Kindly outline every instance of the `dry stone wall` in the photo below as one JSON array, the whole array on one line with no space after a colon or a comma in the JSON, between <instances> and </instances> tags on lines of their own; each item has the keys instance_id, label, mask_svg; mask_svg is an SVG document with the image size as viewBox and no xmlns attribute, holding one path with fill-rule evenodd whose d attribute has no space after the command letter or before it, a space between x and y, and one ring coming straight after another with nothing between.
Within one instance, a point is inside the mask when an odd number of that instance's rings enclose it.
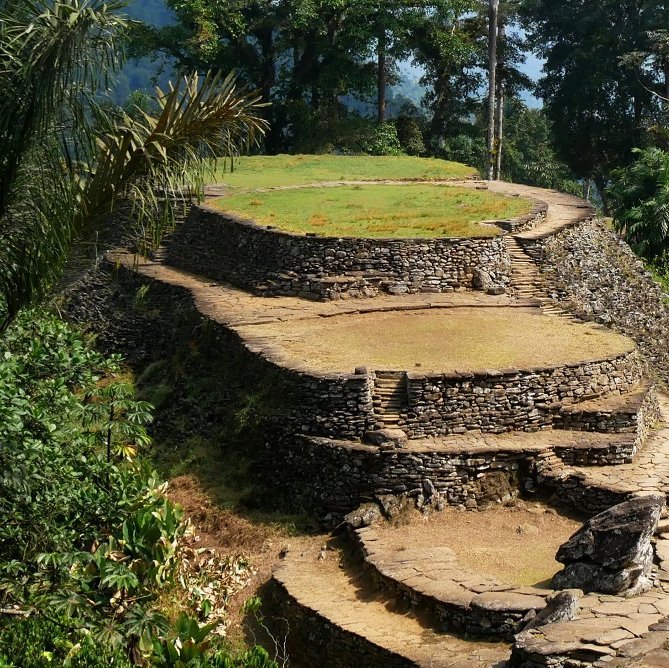
<instances>
[{"instance_id":1,"label":"dry stone wall","mask_svg":"<svg viewBox=\"0 0 669 668\"><path fill-rule=\"evenodd\" d=\"M653 373L657 374L665 384L669 381L669 307L668 298L626 243L620 239L612 229L601 220L589 220L544 239L530 241L525 248L540 264L550 286L549 295L565 304L567 308L585 319L600 322L633 338L646 359L650 362Z\"/></svg>"},{"instance_id":2,"label":"dry stone wall","mask_svg":"<svg viewBox=\"0 0 669 668\"><path fill-rule=\"evenodd\" d=\"M276 490L291 506L311 509L319 515L331 514L335 518L341 517L365 501L386 496L407 496L415 499L419 508L427 504L440 508L450 505L473 511L485 503L508 501L523 490L533 491L543 484L553 487L553 480L544 475L553 462L580 466L619 465L630 461L637 449L635 438L625 435L603 441L590 439L588 434L566 435L572 432L555 432L542 444L525 442L502 448L499 444L486 444L484 436L458 448L431 449L427 443L423 448L385 448L347 441L299 435L287 430L273 433L267 442L263 465L276 482ZM560 481L556 488L565 501L594 512L608 507L610 496L598 490L585 490L576 477L573 483Z\"/></svg>"},{"instance_id":3,"label":"dry stone wall","mask_svg":"<svg viewBox=\"0 0 669 668\"><path fill-rule=\"evenodd\" d=\"M472 430L494 433L519 430L534 431L553 425L555 403L573 403L597 396L626 391L635 386L641 378L642 372L636 351L607 359L526 371L516 369L497 371L492 370L482 374L464 373L422 375L412 373L408 374L408 411L401 426L412 438L463 433Z\"/></svg>"},{"instance_id":4,"label":"dry stone wall","mask_svg":"<svg viewBox=\"0 0 669 668\"><path fill-rule=\"evenodd\" d=\"M258 226L253 222L232 217L208 206L194 206L186 222L175 231L166 243L168 264L268 296L289 295L319 300L337 299L345 295L351 297L371 297L382 291L394 294L419 293L439 293L474 289L483 273L486 284L504 288L510 283L510 257L502 236L454 239L380 239L330 238L292 234Z\"/></svg>"},{"instance_id":5,"label":"dry stone wall","mask_svg":"<svg viewBox=\"0 0 669 668\"><path fill-rule=\"evenodd\" d=\"M293 435L286 433L269 439L263 461L276 483L276 491L293 506L312 509L320 515L329 514L336 518L346 514L367 500L386 495L398 496L405 495L415 498L420 506L428 503L441 507L452 505L474 510L482 503L509 500L520 491L519 481L531 475L527 453L520 451L505 453L492 452L478 453L474 451L457 455L435 452L417 452L399 449L386 450L371 446L343 441Z\"/></svg>"}]
</instances>

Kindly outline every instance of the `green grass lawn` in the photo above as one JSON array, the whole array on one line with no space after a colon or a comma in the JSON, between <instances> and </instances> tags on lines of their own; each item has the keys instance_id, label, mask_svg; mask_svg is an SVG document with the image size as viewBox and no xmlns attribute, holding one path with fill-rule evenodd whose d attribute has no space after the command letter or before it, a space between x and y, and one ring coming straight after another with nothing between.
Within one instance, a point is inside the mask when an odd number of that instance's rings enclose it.
<instances>
[{"instance_id":1,"label":"green grass lawn","mask_svg":"<svg viewBox=\"0 0 669 668\"><path fill-rule=\"evenodd\" d=\"M500 228L491 224L480 224L486 220L500 220L517 217L529 213L534 205L527 199L506 197L486 191L452 186L414 184L408 185L363 185L309 188L233 194L215 201L214 205L224 211L285 231L297 233L316 233L323 236L346 236L372 238L407 238L493 236L500 233Z\"/></svg>"},{"instance_id":2,"label":"green grass lawn","mask_svg":"<svg viewBox=\"0 0 669 668\"><path fill-rule=\"evenodd\" d=\"M228 184L233 188L265 188L321 182L348 180L432 180L465 179L476 175L476 169L462 164L436 159L409 157L393 157L313 155L243 156L234 162L234 173L229 171L230 164L220 166L217 175L218 184Z\"/></svg>"}]
</instances>

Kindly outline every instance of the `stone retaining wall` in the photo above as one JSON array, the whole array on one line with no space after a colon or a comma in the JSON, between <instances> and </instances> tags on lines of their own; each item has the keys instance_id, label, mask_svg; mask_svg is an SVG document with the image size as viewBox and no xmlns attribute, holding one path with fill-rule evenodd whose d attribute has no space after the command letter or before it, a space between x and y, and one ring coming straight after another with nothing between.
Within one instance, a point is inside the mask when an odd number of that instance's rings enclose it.
<instances>
[{"instance_id":1,"label":"stone retaining wall","mask_svg":"<svg viewBox=\"0 0 669 668\"><path fill-rule=\"evenodd\" d=\"M556 414L553 420L553 427L559 429L591 432L628 434L635 434L637 447L644 443L651 430L659 421L661 417L659 404L655 388L651 386L641 392L628 405L611 410L603 408L596 410L580 409L578 404L564 407Z\"/></svg>"},{"instance_id":2,"label":"stone retaining wall","mask_svg":"<svg viewBox=\"0 0 669 668\"><path fill-rule=\"evenodd\" d=\"M408 558L402 563L390 563L385 554L369 553L377 544L373 537L380 538L373 525L355 530L349 526L349 534L364 565L376 584L396 597L407 601L416 609L434 616L438 620L440 631L455 632L483 638L510 638L521 629L528 615L544 608L546 591L530 587L514 587L510 585L491 583L489 578L470 572L455 570L457 577L442 574L439 581L413 569ZM445 560L441 558L448 570L457 564L457 560ZM408 568L414 575L402 578L400 574L405 574ZM436 564L437 573L441 564Z\"/></svg>"},{"instance_id":3,"label":"stone retaining wall","mask_svg":"<svg viewBox=\"0 0 669 668\"><path fill-rule=\"evenodd\" d=\"M270 582L268 593L273 614L268 623L272 626L272 630L281 641L285 636L286 644L291 660L305 666L326 666L334 668L349 668L363 665L367 668L416 668L416 664L402 656L378 646L368 640L362 635L346 630L331 622L317 611L295 598L275 575Z\"/></svg>"},{"instance_id":4,"label":"stone retaining wall","mask_svg":"<svg viewBox=\"0 0 669 668\"><path fill-rule=\"evenodd\" d=\"M531 478L533 458L545 456L534 452L476 452L476 448L458 455L429 451L420 452L400 449L387 450L361 444L286 434L269 439L263 461L268 471L273 472L277 490L295 507L310 508L320 514L331 513L336 517L345 515L366 500L387 495L406 495L416 499L419 506L429 503L437 507L451 505L473 510L483 503L509 500L519 493L523 480Z\"/></svg>"},{"instance_id":5,"label":"stone retaining wall","mask_svg":"<svg viewBox=\"0 0 669 668\"><path fill-rule=\"evenodd\" d=\"M610 495L592 491L596 499L585 499L589 492L575 481L573 485L567 481L562 491L562 481L554 482L545 472L552 461L581 466L617 465L630 462L636 450L635 439L621 436L603 444L589 444L587 433L575 443L562 443L558 435L552 447L531 446L502 450L483 445L464 448L460 451L425 449L388 449L351 442L285 433L275 434L268 439L262 465L276 481L276 489L294 508L308 508L321 515L328 514L340 518L365 501L386 496L407 496L415 499L419 508L427 504L440 508L450 505L474 511L483 504L510 500L523 489L534 490L543 483L564 495L562 500L584 510L598 512L612 505Z\"/></svg>"},{"instance_id":6,"label":"stone retaining wall","mask_svg":"<svg viewBox=\"0 0 669 668\"><path fill-rule=\"evenodd\" d=\"M406 377L406 402L400 413L399 427L411 439L467 433L471 431L498 433L517 431L538 431L553 426L556 416L555 406L561 403L576 403L585 399L628 391L640 381L643 371L635 350L602 360L528 370L515 369L474 373L424 374L382 371L386 379L395 372L398 380ZM254 353L268 356L268 363L275 373L285 377L291 408L286 415L285 423L298 433L331 438L361 440L367 431L383 425L384 411L373 402L376 374L363 368L353 374L333 374L320 376L303 371L285 368L271 361L271 352L264 353L261 345L249 344Z\"/></svg>"},{"instance_id":7,"label":"stone retaining wall","mask_svg":"<svg viewBox=\"0 0 669 668\"><path fill-rule=\"evenodd\" d=\"M584 319L602 323L634 339L645 357L651 364L653 374L659 376L665 385L669 380L669 347L665 344L669 337L669 303L662 289L624 241L603 221L589 219L546 238L524 242L524 247L539 264L550 286L548 294Z\"/></svg>"},{"instance_id":8,"label":"stone retaining wall","mask_svg":"<svg viewBox=\"0 0 669 668\"><path fill-rule=\"evenodd\" d=\"M637 355L634 351L606 359L525 371L516 369L480 373L419 374L411 373L407 375L408 393L408 410L399 426L413 438L462 433L472 430L494 433L517 430L536 431L552 425L554 418L553 405L557 403L575 403L585 399L629 390L637 384L643 375Z\"/></svg>"},{"instance_id":9,"label":"stone retaining wall","mask_svg":"<svg viewBox=\"0 0 669 668\"><path fill-rule=\"evenodd\" d=\"M166 241L167 263L215 280L228 282L262 295L289 295L319 300L336 299L344 295L351 297L371 297L382 291L397 294L425 292L435 293L474 289L481 271L486 273L485 282L504 288L510 283L510 258L502 235L489 237L422 239L379 239L333 238L297 235L261 227L250 221L239 219L203 205L193 207L188 218ZM539 209L534 218L545 216L545 212Z\"/></svg>"}]
</instances>

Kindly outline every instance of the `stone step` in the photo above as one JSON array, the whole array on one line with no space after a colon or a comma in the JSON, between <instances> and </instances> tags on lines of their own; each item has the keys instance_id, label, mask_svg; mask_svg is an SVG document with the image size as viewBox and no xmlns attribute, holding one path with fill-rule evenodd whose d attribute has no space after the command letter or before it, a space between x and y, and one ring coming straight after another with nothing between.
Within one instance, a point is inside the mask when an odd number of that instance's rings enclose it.
<instances>
[{"instance_id":1,"label":"stone step","mask_svg":"<svg viewBox=\"0 0 669 668\"><path fill-rule=\"evenodd\" d=\"M555 427L563 429L573 429L606 433L630 433L637 434L642 442L650 429L660 418L657 398L654 386L649 381L643 381L632 391L611 395L574 404L560 406L553 422Z\"/></svg>"},{"instance_id":2,"label":"stone step","mask_svg":"<svg viewBox=\"0 0 669 668\"><path fill-rule=\"evenodd\" d=\"M561 501L592 513L598 512L638 494L651 493L669 494L669 396L658 392L661 422L648 436L646 442L632 462L619 466L604 466L596 468L568 465L559 460L550 461L541 471L541 482L552 490Z\"/></svg>"},{"instance_id":3,"label":"stone step","mask_svg":"<svg viewBox=\"0 0 669 668\"><path fill-rule=\"evenodd\" d=\"M507 637L522 630L526 623L526 614L544 609L546 596L553 592L544 586L517 586L476 572L460 565L454 552L443 540L436 545L428 523L438 520L436 516L431 520L420 519L420 530L415 532L408 546L393 536L394 528L381 520L363 528L349 527L365 567L380 587L398 599L407 601L416 609L427 612L444 628L456 632L465 631L469 637ZM631 598L593 593L578 598L578 617L573 621L553 623L515 636L513 666L585 666L615 654L616 649L645 635L669 613L669 597L659 586L640 596Z\"/></svg>"},{"instance_id":4,"label":"stone step","mask_svg":"<svg viewBox=\"0 0 669 668\"><path fill-rule=\"evenodd\" d=\"M286 622L275 631L285 638L292 664L310 666L364 666L368 668L407 668L411 667L452 668L487 668L503 664L511 654L509 644L476 642L432 630L429 619L393 601L374 588L359 566L347 562L341 548L330 543L327 550L310 549L299 552L289 552L274 573L271 585L271 598L278 617Z\"/></svg>"}]
</instances>

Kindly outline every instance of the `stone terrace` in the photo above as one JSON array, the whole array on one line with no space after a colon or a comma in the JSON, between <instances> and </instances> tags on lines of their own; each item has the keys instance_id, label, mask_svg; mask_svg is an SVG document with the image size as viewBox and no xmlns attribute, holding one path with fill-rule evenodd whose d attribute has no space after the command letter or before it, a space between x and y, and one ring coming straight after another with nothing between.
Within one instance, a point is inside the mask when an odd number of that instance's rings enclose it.
<instances>
[{"instance_id":1,"label":"stone terrace","mask_svg":"<svg viewBox=\"0 0 669 668\"><path fill-rule=\"evenodd\" d=\"M266 341L252 339L253 326L359 314L467 307L540 308L547 314L571 319L571 315L550 302L533 255L540 241L592 219L593 208L577 198L525 186L467 182L471 186L540 201L533 220L507 225L509 232L495 251L509 266L502 271L507 294L494 296L473 292L383 295L372 290L364 302L338 289L335 301L317 303L291 297L263 298L163 264L160 251L154 261L139 261L121 253L108 258L147 279L188 290L200 315L242 336L241 344L276 371L288 373L284 393L302 407L290 416L267 449L265 461L278 491L283 485L294 498L321 509L331 504L335 519L354 508L366 495L384 506L383 495L410 496L422 507L441 508L445 502L474 510L486 501L499 501L543 485L561 499L593 513L641 492L669 492L669 398L661 393L658 401L663 424L653 431L658 409L654 390L634 352L618 358L580 360L595 367L590 384L574 390L588 373L555 385L557 393L537 402L537 388L527 385L516 401L518 387L501 382L508 376L542 378L535 368L482 371L481 383L461 373L457 388L424 374L397 379L362 367L330 376L315 374L308 361L291 369ZM466 668L502 667L509 658L514 666L568 668L622 664L617 656L654 630L659 633L669 610L669 600L662 583L669 580L669 532L657 537L658 585L643 597L628 600L603 596L585 596L579 619L517 635L512 654L510 645L483 643L443 632L445 626L479 636L505 636L520 629L525 613L541 608L547 590L514 587L461 570L448 546L425 545L403 551L401 558L384 550L373 528L357 532L358 563L342 543L333 543L319 552L288 553L273 578L273 598L290 628L288 643L306 665L443 666ZM504 393L513 405L527 407L528 422L516 423L517 415L497 416L497 423L481 425L472 420L452 431L408 431L415 436L401 446L364 444L365 431L384 427L403 428L422 419L419 411L404 410L405 385L424 382L424 425L436 414L442 425ZM464 388L473 396L449 412L446 407ZM513 434L483 434L479 431L498 431L504 418ZM471 282L473 266L459 274Z\"/></svg>"}]
</instances>

